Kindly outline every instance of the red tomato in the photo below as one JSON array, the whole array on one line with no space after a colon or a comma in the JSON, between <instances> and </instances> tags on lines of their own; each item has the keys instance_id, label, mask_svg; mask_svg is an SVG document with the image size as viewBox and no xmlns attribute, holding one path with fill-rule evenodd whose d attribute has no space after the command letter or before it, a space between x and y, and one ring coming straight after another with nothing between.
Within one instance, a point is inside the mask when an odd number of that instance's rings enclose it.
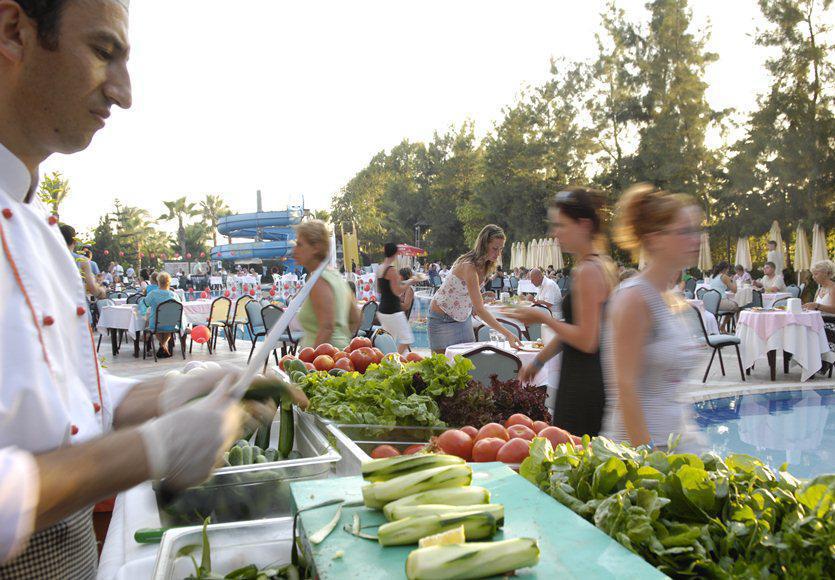
<instances>
[{"instance_id":1,"label":"red tomato","mask_svg":"<svg viewBox=\"0 0 835 580\"><path fill-rule=\"evenodd\" d=\"M510 416L505 422L505 427L508 428L514 425L520 424L525 426L532 430L533 430L533 422L530 418L523 414L519 413Z\"/></svg>"},{"instance_id":2,"label":"red tomato","mask_svg":"<svg viewBox=\"0 0 835 580\"><path fill-rule=\"evenodd\" d=\"M469 461L472 457L473 441L471 437L466 433L460 430L454 429L446 431L439 436L437 440L438 447L445 453L457 456Z\"/></svg>"},{"instance_id":3,"label":"red tomato","mask_svg":"<svg viewBox=\"0 0 835 580\"><path fill-rule=\"evenodd\" d=\"M403 455L408 455L418 453L423 451L427 446L423 444L415 444L409 446L403 451Z\"/></svg>"},{"instance_id":4,"label":"red tomato","mask_svg":"<svg viewBox=\"0 0 835 580\"><path fill-rule=\"evenodd\" d=\"M374 448L370 454L371 458L375 459L391 457L400 455L400 453L397 449L390 445L381 445Z\"/></svg>"},{"instance_id":5,"label":"red tomato","mask_svg":"<svg viewBox=\"0 0 835 580\"><path fill-rule=\"evenodd\" d=\"M279 366L280 370L285 370L284 365L286 361L290 360L294 360L296 357L292 355L288 354L289 355L285 355L280 359Z\"/></svg>"},{"instance_id":6,"label":"red tomato","mask_svg":"<svg viewBox=\"0 0 835 580\"><path fill-rule=\"evenodd\" d=\"M548 439L554 447L562 443L566 443L571 441L569 433L558 427L552 426L544 429L537 435L540 437L544 437Z\"/></svg>"},{"instance_id":7,"label":"red tomato","mask_svg":"<svg viewBox=\"0 0 835 580\"><path fill-rule=\"evenodd\" d=\"M501 425L497 423L489 423L480 428L475 439L478 440L489 437L497 437L506 441L510 439L510 437L506 429Z\"/></svg>"},{"instance_id":8,"label":"red tomato","mask_svg":"<svg viewBox=\"0 0 835 580\"><path fill-rule=\"evenodd\" d=\"M405 363L409 362L407 358L402 355L399 355L399 359L401 363Z\"/></svg>"},{"instance_id":9,"label":"red tomato","mask_svg":"<svg viewBox=\"0 0 835 580\"><path fill-rule=\"evenodd\" d=\"M329 343L323 343L316 347L315 352L317 356L325 355L333 357L338 350L334 346Z\"/></svg>"},{"instance_id":10,"label":"red tomato","mask_svg":"<svg viewBox=\"0 0 835 580\"><path fill-rule=\"evenodd\" d=\"M337 359L334 364L334 368L341 369L347 371L355 371L352 361L347 357Z\"/></svg>"},{"instance_id":11,"label":"red tomato","mask_svg":"<svg viewBox=\"0 0 835 580\"><path fill-rule=\"evenodd\" d=\"M375 358L375 362L379 364L382 360L384 356L384 353L379 349L373 346L372 350L374 354Z\"/></svg>"},{"instance_id":12,"label":"red tomato","mask_svg":"<svg viewBox=\"0 0 835 580\"><path fill-rule=\"evenodd\" d=\"M532 428L534 432L538 434L542 429L546 428L550 425L549 424L543 421L535 421L533 422L533 426Z\"/></svg>"},{"instance_id":13,"label":"red tomato","mask_svg":"<svg viewBox=\"0 0 835 580\"><path fill-rule=\"evenodd\" d=\"M371 340L365 337L355 337L350 341L349 347L351 352L359 348L366 347L372 347L372 343Z\"/></svg>"},{"instance_id":14,"label":"red tomato","mask_svg":"<svg viewBox=\"0 0 835 580\"><path fill-rule=\"evenodd\" d=\"M350 360L357 372L364 373L369 365L372 364L373 360L363 349L351 351Z\"/></svg>"},{"instance_id":15,"label":"red tomato","mask_svg":"<svg viewBox=\"0 0 835 580\"><path fill-rule=\"evenodd\" d=\"M332 357L327 355L319 355L314 359L313 364L316 370L324 371L328 371L334 368L335 363Z\"/></svg>"},{"instance_id":16,"label":"red tomato","mask_svg":"<svg viewBox=\"0 0 835 580\"><path fill-rule=\"evenodd\" d=\"M466 433L474 440L476 440L478 434L478 430L474 427L469 425L461 428L461 432L462 431Z\"/></svg>"},{"instance_id":17,"label":"red tomato","mask_svg":"<svg viewBox=\"0 0 835 580\"><path fill-rule=\"evenodd\" d=\"M314 363L308 362L304 362L305 366L308 371L313 371L317 370L313 364Z\"/></svg>"},{"instance_id":18,"label":"red tomato","mask_svg":"<svg viewBox=\"0 0 835 580\"><path fill-rule=\"evenodd\" d=\"M496 457L499 450L506 444L505 440L495 437L486 437L486 438L478 440L473 447L472 458L473 462L483 462L496 461Z\"/></svg>"},{"instance_id":19,"label":"red tomato","mask_svg":"<svg viewBox=\"0 0 835 580\"><path fill-rule=\"evenodd\" d=\"M316 358L315 350L311 347L305 347L299 352L298 356L299 360L300 360L306 363L311 362Z\"/></svg>"},{"instance_id":20,"label":"red tomato","mask_svg":"<svg viewBox=\"0 0 835 580\"><path fill-rule=\"evenodd\" d=\"M411 362L418 362L423 360L423 357L419 354L415 352L411 352L406 355L406 359Z\"/></svg>"},{"instance_id":21,"label":"red tomato","mask_svg":"<svg viewBox=\"0 0 835 580\"><path fill-rule=\"evenodd\" d=\"M510 426L507 430L510 438L521 438L530 441L537 435L532 429L520 424Z\"/></svg>"},{"instance_id":22,"label":"red tomato","mask_svg":"<svg viewBox=\"0 0 835 580\"><path fill-rule=\"evenodd\" d=\"M515 438L505 443L497 453L496 458L498 461L515 464L521 463L529 454L529 444L527 440Z\"/></svg>"},{"instance_id":23,"label":"red tomato","mask_svg":"<svg viewBox=\"0 0 835 580\"><path fill-rule=\"evenodd\" d=\"M338 360L343 358L348 359L350 358L348 353L344 351L338 351L331 357L335 360L333 361L338 361Z\"/></svg>"}]
</instances>

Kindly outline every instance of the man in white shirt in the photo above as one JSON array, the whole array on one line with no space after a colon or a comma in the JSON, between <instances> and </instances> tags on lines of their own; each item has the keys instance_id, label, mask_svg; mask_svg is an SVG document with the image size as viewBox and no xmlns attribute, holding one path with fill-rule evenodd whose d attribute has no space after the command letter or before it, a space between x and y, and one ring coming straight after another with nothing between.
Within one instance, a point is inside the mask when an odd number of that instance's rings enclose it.
<instances>
[{"instance_id":1,"label":"man in white shirt","mask_svg":"<svg viewBox=\"0 0 835 580\"><path fill-rule=\"evenodd\" d=\"M754 282L755 286L762 289L766 292L771 293L783 292L787 289L782 275L776 273L776 268L774 263L770 262L766 262L763 269L764 275L760 280Z\"/></svg>"},{"instance_id":2,"label":"man in white shirt","mask_svg":"<svg viewBox=\"0 0 835 580\"><path fill-rule=\"evenodd\" d=\"M782 274L784 267L784 260L782 252L778 247L776 241L770 240L767 244L768 248L767 255L767 262L772 263L777 273L782 276Z\"/></svg>"},{"instance_id":3,"label":"man in white shirt","mask_svg":"<svg viewBox=\"0 0 835 580\"><path fill-rule=\"evenodd\" d=\"M132 100L128 73L127 0L0 0L0 240L0 324L7 339L0 342L0 578L93 578L97 557L91 517L93 504L149 479L164 479L167 489L179 490L205 480L220 455L239 433L240 413L227 388L237 373L217 367L189 375L161 378L116 388L116 379L101 372L88 319L84 289L74 261L58 229L58 221L36 195L40 163L56 151L67 154L85 149L110 113L111 105L128 108Z\"/></svg>"},{"instance_id":4,"label":"man in white shirt","mask_svg":"<svg viewBox=\"0 0 835 580\"><path fill-rule=\"evenodd\" d=\"M538 290L534 303L543 305L550 309L552 314L558 317L560 317L562 297L561 292L555 281L543 275L542 271L535 267L530 273L530 280Z\"/></svg>"}]
</instances>

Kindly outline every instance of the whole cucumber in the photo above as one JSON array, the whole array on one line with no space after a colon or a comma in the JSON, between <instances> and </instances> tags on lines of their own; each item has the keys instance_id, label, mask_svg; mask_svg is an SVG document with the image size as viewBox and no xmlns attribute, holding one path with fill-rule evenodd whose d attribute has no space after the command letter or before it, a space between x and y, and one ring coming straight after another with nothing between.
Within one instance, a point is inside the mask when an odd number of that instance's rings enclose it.
<instances>
[{"instance_id":1,"label":"whole cucumber","mask_svg":"<svg viewBox=\"0 0 835 580\"><path fill-rule=\"evenodd\" d=\"M278 451L283 457L287 457L293 449L294 443L294 435L295 431L293 405L289 397L281 398Z\"/></svg>"},{"instance_id":2,"label":"whole cucumber","mask_svg":"<svg viewBox=\"0 0 835 580\"><path fill-rule=\"evenodd\" d=\"M230 465L234 466L238 466L243 465L243 448L237 445L230 450L228 458Z\"/></svg>"}]
</instances>

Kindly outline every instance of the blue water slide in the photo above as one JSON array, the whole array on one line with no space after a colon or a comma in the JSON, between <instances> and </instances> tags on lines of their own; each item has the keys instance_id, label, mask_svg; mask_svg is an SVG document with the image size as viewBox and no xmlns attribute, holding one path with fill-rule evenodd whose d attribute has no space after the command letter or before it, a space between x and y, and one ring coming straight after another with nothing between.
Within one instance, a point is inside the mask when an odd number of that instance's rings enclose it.
<instances>
[{"instance_id":1,"label":"blue water slide","mask_svg":"<svg viewBox=\"0 0 835 580\"><path fill-rule=\"evenodd\" d=\"M295 232L292 226L301 222L304 211L301 207L291 207L284 211L273 211L231 215L220 218L217 229L219 234L236 238L251 238L256 241L221 245L212 248L210 255L213 260L244 260L256 258L264 261L290 257L295 237Z\"/></svg>"}]
</instances>

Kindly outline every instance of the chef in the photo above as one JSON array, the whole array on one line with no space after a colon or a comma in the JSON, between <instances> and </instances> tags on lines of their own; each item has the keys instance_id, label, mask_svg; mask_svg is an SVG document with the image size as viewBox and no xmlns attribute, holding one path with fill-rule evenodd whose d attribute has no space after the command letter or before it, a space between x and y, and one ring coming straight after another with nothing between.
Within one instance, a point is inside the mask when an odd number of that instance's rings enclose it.
<instances>
[{"instance_id":1,"label":"chef","mask_svg":"<svg viewBox=\"0 0 835 580\"><path fill-rule=\"evenodd\" d=\"M87 147L96 131L103 127L113 105L128 109L132 101L128 71L127 0L0 0L0 578L36 578L87 579L95 576L97 556L91 516L92 504L148 479L163 479L175 490L202 482L238 433L242 414L226 389L237 371L216 367L117 389L99 367L81 277L60 233L57 220L35 194L39 166L51 153L73 153Z\"/></svg>"}]
</instances>

